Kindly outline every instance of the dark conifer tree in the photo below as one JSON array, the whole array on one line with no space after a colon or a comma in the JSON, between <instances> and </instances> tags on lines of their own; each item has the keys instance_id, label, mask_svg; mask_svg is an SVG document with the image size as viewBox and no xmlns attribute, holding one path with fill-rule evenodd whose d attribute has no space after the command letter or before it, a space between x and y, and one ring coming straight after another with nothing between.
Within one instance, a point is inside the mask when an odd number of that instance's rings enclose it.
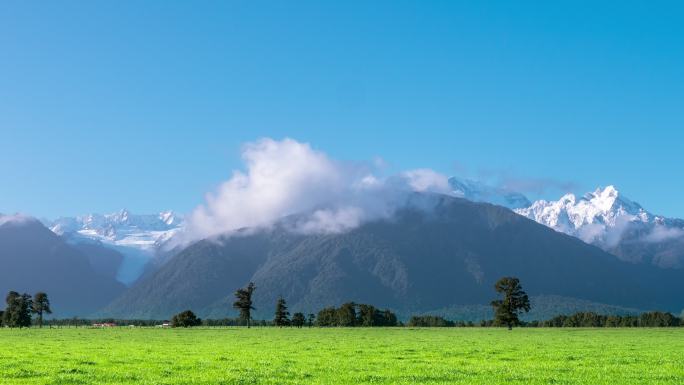
<instances>
[{"instance_id":1,"label":"dark conifer tree","mask_svg":"<svg viewBox=\"0 0 684 385\"><path fill-rule=\"evenodd\" d=\"M306 320L304 314L300 312L298 312L293 314L292 321L291 320L292 325L298 328L302 328L306 322Z\"/></svg>"},{"instance_id":2,"label":"dark conifer tree","mask_svg":"<svg viewBox=\"0 0 684 385\"><path fill-rule=\"evenodd\" d=\"M42 329L43 323L43 315L52 313L50 306L50 302L46 293L42 292L39 292L34 295L32 305L32 312L38 316L38 324Z\"/></svg>"},{"instance_id":3,"label":"dark conifer tree","mask_svg":"<svg viewBox=\"0 0 684 385\"><path fill-rule=\"evenodd\" d=\"M491 301L491 305L494 307L495 317L494 321L496 325L507 326L509 330L520 324L519 315L522 312L528 312L531 308L528 296L523 290L518 278L512 277L502 277L495 285L495 290L499 293L503 295L503 299Z\"/></svg>"},{"instance_id":4,"label":"dark conifer tree","mask_svg":"<svg viewBox=\"0 0 684 385\"><path fill-rule=\"evenodd\" d=\"M287 310L286 300L282 297L280 297L277 302L274 317L274 325L279 327L288 326L290 322L289 317L289 313Z\"/></svg>"},{"instance_id":5,"label":"dark conifer tree","mask_svg":"<svg viewBox=\"0 0 684 385\"><path fill-rule=\"evenodd\" d=\"M3 314L3 319L2 323L6 326L13 327L12 323L13 311L15 311L16 303L17 298L20 296L18 292L10 291L6 297L6 306L5 310Z\"/></svg>"},{"instance_id":6,"label":"dark conifer tree","mask_svg":"<svg viewBox=\"0 0 684 385\"><path fill-rule=\"evenodd\" d=\"M250 328L251 324L251 310L256 310L253 306L252 296L256 288L256 286L251 281L246 288L238 289L235 293L236 300L233 305L234 308L239 310L240 314L240 318L247 323L247 327Z\"/></svg>"},{"instance_id":7,"label":"dark conifer tree","mask_svg":"<svg viewBox=\"0 0 684 385\"><path fill-rule=\"evenodd\" d=\"M20 300L19 311L17 319L17 326L22 327L30 327L31 325L32 298L30 294L25 293L21 295Z\"/></svg>"}]
</instances>

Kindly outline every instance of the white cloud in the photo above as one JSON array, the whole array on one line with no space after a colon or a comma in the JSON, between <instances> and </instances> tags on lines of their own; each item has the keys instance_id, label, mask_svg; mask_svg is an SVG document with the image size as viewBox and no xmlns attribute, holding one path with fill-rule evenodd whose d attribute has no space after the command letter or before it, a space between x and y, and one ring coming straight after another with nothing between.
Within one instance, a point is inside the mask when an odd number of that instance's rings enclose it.
<instances>
[{"instance_id":1,"label":"white cloud","mask_svg":"<svg viewBox=\"0 0 684 385\"><path fill-rule=\"evenodd\" d=\"M346 231L368 220L390 217L404 200L408 191L448 192L448 178L429 169L408 171L396 177L387 179L377 175L379 158L367 163L345 163L332 160L322 152L312 149L310 145L290 139L276 140L265 138L243 146L242 158L245 164L245 171L234 171L232 177L220 185L215 192L207 194L205 203L195 209L189 217L185 240L198 239L231 232L243 228L257 228L270 226L280 219L297 213L292 230L307 233L325 233Z\"/></svg>"},{"instance_id":2,"label":"white cloud","mask_svg":"<svg viewBox=\"0 0 684 385\"><path fill-rule=\"evenodd\" d=\"M653 229L644 239L647 242L651 242L655 243L662 242L668 240L677 238L684 237L684 229L668 227L661 225L656 225Z\"/></svg>"},{"instance_id":3,"label":"white cloud","mask_svg":"<svg viewBox=\"0 0 684 385\"><path fill-rule=\"evenodd\" d=\"M447 176L436 172L430 169L416 169L414 170L407 171L401 174L406 180L408 184L414 191L425 192L449 193L450 189Z\"/></svg>"},{"instance_id":4,"label":"white cloud","mask_svg":"<svg viewBox=\"0 0 684 385\"><path fill-rule=\"evenodd\" d=\"M629 227L634 224L635 217L632 215L621 215L616 218L613 226L608 228L607 228L604 241L607 247L612 248L617 246L622 240Z\"/></svg>"},{"instance_id":5,"label":"white cloud","mask_svg":"<svg viewBox=\"0 0 684 385\"><path fill-rule=\"evenodd\" d=\"M592 243L601 239L605 235L606 231L606 226L602 224L592 223L581 226L577 230L577 237L587 243ZM570 231L567 232L570 233Z\"/></svg>"},{"instance_id":6,"label":"white cloud","mask_svg":"<svg viewBox=\"0 0 684 385\"><path fill-rule=\"evenodd\" d=\"M296 223L294 229L295 231L307 234L312 233L340 233L356 227L361 223L365 215L364 211L358 207L344 207L337 209L328 209L316 210L309 216L305 216L304 219Z\"/></svg>"},{"instance_id":7,"label":"white cloud","mask_svg":"<svg viewBox=\"0 0 684 385\"><path fill-rule=\"evenodd\" d=\"M34 218L23 214L5 215L0 214L0 226L7 224L17 225L21 225L35 220Z\"/></svg>"}]
</instances>

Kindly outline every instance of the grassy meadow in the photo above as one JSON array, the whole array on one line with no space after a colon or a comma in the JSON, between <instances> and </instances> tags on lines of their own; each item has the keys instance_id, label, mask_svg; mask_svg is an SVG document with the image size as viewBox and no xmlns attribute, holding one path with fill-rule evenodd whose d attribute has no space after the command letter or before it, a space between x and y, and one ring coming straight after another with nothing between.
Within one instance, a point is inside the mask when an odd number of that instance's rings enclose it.
<instances>
[{"instance_id":1,"label":"grassy meadow","mask_svg":"<svg viewBox=\"0 0 684 385\"><path fill-rule=\"evenodd\" d=\"M0 329L0 383L4 385L33 384L380 384L617 384L684 384L684 328L652 329L516 329L510 332L502 329L476 328L411 329L407 328L350 329L230 328L165 329L125 328L102 329Z\"/></svg>"}]
</instances>

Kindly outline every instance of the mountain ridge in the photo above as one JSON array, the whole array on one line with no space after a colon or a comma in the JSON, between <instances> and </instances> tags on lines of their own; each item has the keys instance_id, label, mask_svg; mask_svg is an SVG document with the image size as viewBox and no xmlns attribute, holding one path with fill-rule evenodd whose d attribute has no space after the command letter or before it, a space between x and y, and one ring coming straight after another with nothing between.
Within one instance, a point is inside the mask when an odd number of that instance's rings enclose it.
<instances>
[{"instance_id":1,"label":"mountain ridge","mask_svg":"<svg viewBox=\"0 0 684 385\"><path fill-rule=\"evenodd\" d=\"M555 230L578 238L588 243L596 245L626 261L636 263L649 263L664 268L684 268L684 220L668 218L650 213L639 204L626 197L612 185L604 188L600 188L579 198L572 194L567 194L556 201L538 200L529 207L513 210L517 213L547 226Z\"/></svg>"},{"instance_id":2,"label":"mountain ridge","mask_svg":"<svg viewBox=\"0 0 684 385\"><path fill-rule=\"evenodd\" d=\"M235 316L231 306L232 292L253 280L258 287L255 296L258 317L268 317L277 298L282 295L287 299L292 311L314 312L323 307L350 301L371 303L403 313L416 313L449 306L489 302L495 295L492 289L493 282L502 276L513 275L520 277L527 291L534 295L555 295L626 307L655 307L670 310L681 305L671 295L684 285L677 271L668 271L651 267L626 264L598 248L539 224L502 207L436 194L433 210L403 209L394 218L369 222L342 234L296 234L279 225L263 230L199 241L177 254L157 271L137 283L101 312L106 316L164 317L189 307L204 317Z\"/></svg>"}]
</instances>

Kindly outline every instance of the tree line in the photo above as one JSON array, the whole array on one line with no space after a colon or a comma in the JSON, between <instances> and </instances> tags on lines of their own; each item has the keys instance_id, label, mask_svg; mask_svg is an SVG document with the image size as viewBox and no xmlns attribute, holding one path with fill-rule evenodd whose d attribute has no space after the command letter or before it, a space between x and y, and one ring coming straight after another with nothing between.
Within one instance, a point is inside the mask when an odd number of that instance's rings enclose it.
<instances>
[{"instance_id":1,"label":"tree line","mask_svg":"<svg viewBox=\"0 0 684 385\"><path fill-rule=\"evenodd\" d=\"M679 318L668 312L663 312L655 311L643 313L639 315L603 315L591 312L580 312L570 315L560 315L545 321L533 321L526 324L526 326L533 327L633 327L675 327L683 325L683 321Z\"/></svg>"},{"instance_id":2,"label":"tree line","mask_svg":"<svg viewBox=\"0 0 684 385\"><path fill-rule=\"evenodd\" d=\"M294 313L291 318L285 298L281 297L277 300L272 325L280 327L291 326L300 328L304 326L339 327L365 327L396 326L400 325L396 315L388 309L381 310L369 304L358 304L351 302L345 303L338 308L328 307L319 311L317 316L313 314L304 315L300 312ZM43 316L52 312L47 294L43 292L36 293L33 297L26 293L22 294L11 290L6 297L7 308L0 314L2 325L10 327L31 327L33 313L37 315L38 326L43 327ZM518 316L521 311L530 311L530 304L527 294L523 291L518 279L513 277L504 277L496 283L495 288L504 297L492 302L495 312L495 319L497 324L506 325L509 329L520 324ZM237 289L234 294L235 300L233 307L239 311L239 321L245 323L249 329L252 324L251 312L255 309L252 298L257 286L251 281L246 287ZM171 327L191 327L203 325L203 321L189 309L172 316Z\"/></svg>"},{"instance_id":3,"label":"tree line","mask_svg":"<svg viewBox=\"0 0 684 385\"><path fill-rule=\"evenodd\" d=\"M372 305L351 302L345 303L338 307L328 307L320 310L316 316L312 313L307 316L300 312L294 313L291 318L286 301L281 295L276 302L272 325L279 327L291 326L300 328L304 326L335 327L383 327L404 326L399 322L395 313L388 309L381 310ZM524 311L528 312L531 307L528 296L523 290L519 280L514 277L504 277L496 283L495 290L504 297L491 302L495 312L495 321L497 325L505 325L510 329L514 326L520 325L519 314ZM239 320L243 321L249 329L252 323L251 313L254 309L252 297L256 289L255 283L251 282L246 287L238 289L234 294L235 300L233 307L239 311ZM189 327L202 325L202 321L190 310L186 310L173 316L172 327ZM454 326L454 322L426 317L418 318L414 316L408 324L415 326Z\"/></svg>"},{"instance_id":4,"label":"tree line","mask_svg":"<svg viewBox=\"0 0 684 385\"><path fill-rule=\"evenodd\" d=\"M531 311L531 303L518 278L514 277L504 277L495 283L494 289L501 297L491 302L495 317L491 320L482 320L477 325L471 321L451 321L439 316L428 315L412 316L406 326L415 327L507 327L510 331L514 326L535 327L658 327L681 326L684 322L670 313L662 312L648 312L637 316L601 315L589 312L582 312L567 316L559 315L549 320L525 322L520 320L521 314ZM291 326L348 327L405 326L390 309L380 310L372 305L349 302L337 307L328 307L320 310L317 315L312 314L294 313L291 319L285 298L281 297L276 302L273 321L257 321L264 326ZM247 287L239 289L234 293L236 300L233 305L241 314L238 319L208 320L202 324L209 326L222 326L251 325L251 311L255 310L252 299L256 286L250 282ZM194 321L198 324L203 323L198 319ZM187 326L179 322L178 326Z\"/></svg>"},{"instance_id":5,"label":"tree line","mask_svg":"<svg viewBox=\"0 0 684 385\"><path fill-rule=\"evenodd\" d=\"M26 293L20 294L15 291L10 291L7 295L5 300L6 304L6 309L0 312L0 326L4 326L14 328L30 327L32 323L32 315L37 315L37 323L41 328L43 325L43 318L45 314L51 314L50 302L46 293L39 292L32 296Z\"/></svg>"},{"instance_id":6,"label":"tree line","mask_svg":"<svg viewBox=\"0 0 684 385\"><path fill-rule=\"evenodd\" d=\"M668 312L646 312L639 315L603 315L591 312L580 312L570 315L559 315L547 320L539 321L520 322L520 327L554 327L558 328L562 327L566 328L573 327L591 328L630 327L675 327L684 326L684 320ZM448 320L440 316L428 315L424 316L412 316L406 326L413 327L498 327L506 325L497 324L495 320L483 320L478 323Z\"/></svg>"},{"instance_id":7,"label":"tree line","mask_svg":"<svg viewBox=\"0 0 684 385\"><path fill-rule=\"evenodd\" d=\"M483 320L478 323L448 320L440 316L428 315L411 316L406 326L413 327L506 327L511 330L514 326L535 327L668 327L684 325L684 320L666 312L649 312L638 315L602 315L591 312L581 312L570 315L559 315L548 320L526 322L520 321L520 315L531 310L529 298L523 289L519 279L514 277L502 277L494 286L495 291L500 294L500 298L491 301L495 317L491 320ZM317 314L296 312L290 316L286 300L281 296L276 301L273 320L252 320L252 313L255 309L252 298L257 286L251 282L246 287L235 290L233 307L240 313L238 318L210 319L202 320L190 310L186 310L173 316L170 325L174 327L219 326L246 326L307 327L388 327L404 325L390 309L381 310L372 305L349 302L337 307L327 307L320 310ZM10 291L6 298L6 309L0 312L0 326L13 327L29 327L32 323L32 314L37 316L36 322L41 328L44 323L43 316L52 312L47 294L41 291L33 296ZM154 326L163 321L145 320L119 320L108 318L96 322L142 326ZM75 318L58 320L48 320L47 324L57 326L82 326L91 325L91 320Z\"/></svg>"}]
</instances>

